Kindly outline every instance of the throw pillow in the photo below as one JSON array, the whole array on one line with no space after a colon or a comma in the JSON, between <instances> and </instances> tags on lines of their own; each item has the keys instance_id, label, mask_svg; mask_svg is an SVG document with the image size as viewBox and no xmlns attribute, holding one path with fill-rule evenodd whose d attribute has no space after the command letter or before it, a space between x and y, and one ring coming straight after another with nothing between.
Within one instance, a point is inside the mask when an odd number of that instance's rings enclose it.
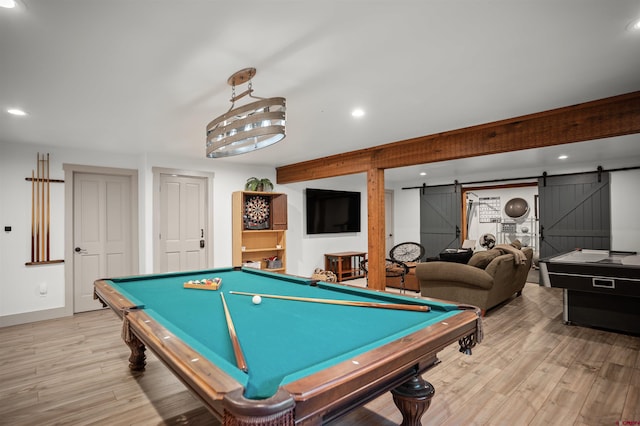
<instances>
[{"instance_id":1,"label":"throw pillow","mask_svg":"<svg viewBox=\"0 0 640 426\"><path fill-rule=\"evenodd\" d=\"M494 249L490 249L492 250L480 251L475 253L468 262L468 265L477 267L481 269L485 269L489 264L492 260L501 255L501 251Z\"/></svg>"},{"instance_id":2,"label":"throw pillow","mask_svg":"<svg viewBox=\"0 0 640 426\"><path fill-rule=\"evenodd\" d=\"M510 245L517 249L521 249L522 247L522 242L521 244L520 240L516 239L510 243Z\"/></svg>"}]
</instances>

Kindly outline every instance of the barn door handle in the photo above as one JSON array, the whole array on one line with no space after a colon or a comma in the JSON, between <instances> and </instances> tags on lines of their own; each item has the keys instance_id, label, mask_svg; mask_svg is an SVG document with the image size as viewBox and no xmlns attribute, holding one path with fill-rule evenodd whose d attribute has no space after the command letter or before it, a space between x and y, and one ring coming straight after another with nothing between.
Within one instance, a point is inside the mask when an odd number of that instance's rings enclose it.
<instances>
[{"instance_id":1,"label":"barn door handle","mask_svg":"<svg viewBox=\"0 0 640 426\"><path fill-rule=\"evenodd\" d=\"M541 225L540 228L540 240L544 240L544 226Z\"/></svg>"}]
</instances>

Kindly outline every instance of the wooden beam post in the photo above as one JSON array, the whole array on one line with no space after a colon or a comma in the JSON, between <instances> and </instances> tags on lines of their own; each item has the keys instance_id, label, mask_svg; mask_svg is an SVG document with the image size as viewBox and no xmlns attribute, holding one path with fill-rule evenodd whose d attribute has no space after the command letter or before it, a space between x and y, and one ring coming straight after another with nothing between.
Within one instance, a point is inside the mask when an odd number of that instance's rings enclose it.
<instances>
[{"instance_id":1,"label":"wooden beam post","mask_svg":"<svg viewBox=\"0 0 640 426\"><path fill-rule=\"evenodd\" d=\"M368 250L367 254L368 262L368 284L369 288L377 290L385 290L386 286L385 260L386 256L385 237L385 198L384 175L384 169L370 169L367 173L367 200L368 222Z\"/></svg>"}]
</instances>

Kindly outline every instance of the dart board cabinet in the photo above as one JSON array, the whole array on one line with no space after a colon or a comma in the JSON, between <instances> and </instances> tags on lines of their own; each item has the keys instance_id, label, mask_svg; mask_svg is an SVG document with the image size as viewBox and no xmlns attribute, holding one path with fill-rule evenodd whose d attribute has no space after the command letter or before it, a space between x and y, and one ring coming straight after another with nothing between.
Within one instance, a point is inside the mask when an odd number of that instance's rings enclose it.
<instances>
[{"instance_id":1,"label":"dart board cabinet","mask_svg":"<svg viewBox=\"0 0 640 426\"><path fill-rule=\"evenodd\" d=\"M287 204L287 195L280 193L244 191L237 191L232 194L232 226L233 230L232 255L233 266L242 266L268 270L278 272L286 272L285 260L286 256Z\"/></svg>"}]
</instances>

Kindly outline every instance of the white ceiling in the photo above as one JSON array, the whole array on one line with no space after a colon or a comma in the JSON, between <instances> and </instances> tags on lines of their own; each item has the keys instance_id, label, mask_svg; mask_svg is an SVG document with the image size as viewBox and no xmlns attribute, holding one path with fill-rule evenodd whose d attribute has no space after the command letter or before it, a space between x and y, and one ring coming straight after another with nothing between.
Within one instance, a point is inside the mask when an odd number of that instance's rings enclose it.
<instances>
[{"instance_id":1,"label":"white ceiling","mask_svg":"<svg viewBox=\"0 0 640 426\"><path fill-rule=\"evenodd\" d=\"M205 124L228 109L231 90L226 81L233 72L250 66L258 69L252 85L258 97L287 97L287 137L279 144L253 153L211 161L279 166L353 150L527 114L640 90L640 33L625 30L630 21L640 18L640 0L229 0L20 0L17 9L0 9L0 142L53 145L130 153L150 152L197 158L205 157ZM387 180L417 184L456 178L466 180L500 178L506 163L520 174L554 170L559 152L571 155L561 167L596 167L640 166L640 134L625 137L529 152L505 154L387 171ZM11 106L26 109L28 117L14 117L3 112ZM357 106L367 111L365 117L355 120L349 113ZM416 175L422 169L428 173L426 178Z\"/></svg>"}]
</instances>

